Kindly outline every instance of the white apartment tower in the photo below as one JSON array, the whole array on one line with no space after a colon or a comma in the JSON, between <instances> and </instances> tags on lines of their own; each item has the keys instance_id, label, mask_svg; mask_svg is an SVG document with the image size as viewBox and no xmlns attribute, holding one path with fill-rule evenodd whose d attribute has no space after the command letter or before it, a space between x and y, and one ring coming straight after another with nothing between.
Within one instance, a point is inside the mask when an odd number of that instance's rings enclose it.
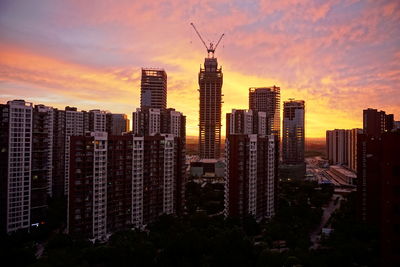
<instances>
[{"instance_id":1,"label":"white apartment tower","mask_svg":"<svg viewBox=\"0 0 400 267\"><path fill-rule=\"evenodd\" d=\"M1 180L1 229L8 233L21 229L28 229L30 226L31 192L32 132L32 116L33 108L32 103L25 102L24 100L13 100L4 105L0 105L2 133L1 140L0 168Z\"/></svg>"}]
</instances>

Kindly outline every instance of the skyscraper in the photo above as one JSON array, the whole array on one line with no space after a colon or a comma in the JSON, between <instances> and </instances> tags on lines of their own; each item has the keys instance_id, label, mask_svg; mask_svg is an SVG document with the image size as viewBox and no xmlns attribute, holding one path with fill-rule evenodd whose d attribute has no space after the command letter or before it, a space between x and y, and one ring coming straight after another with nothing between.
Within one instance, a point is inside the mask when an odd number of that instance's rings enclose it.
<instances>
[{"instance_id":1,"label":"skyscraper","mask_svg":"<svg viewBox=\"0 0 400 267\"><path fill-rule=\"evenodd\" d=\"M284 102L283 113L283 140L283 149L282 158L284 164L304 164L304 152L305 130L305 108L303 100L290 100Z\"/></svg>"},{"instance_id":2,"label":"skyscraper","mask_svg":"<svg viewBox=\"0 0 400 267\"><path fill-rule=\"evenodd\" d=\"M277 136L279 142L280 138L280 87L274 86L270 87L260 87L258 88L254 87L249 89L249 109L256 111L261 111L266 113L268 124L267 134L272 134Z\"/></svg>"},{"instance_id":3,"label":"skyscraper","mask_svg":"<svg viewBox=\"0 0 400 267\"><path fill-rule=\"evenodd\" d=\"M164 69L150 68L142 68L141 87L141 95L140 104L141 108L151 108L166 109L167 105L167 75Z\"/></svg>"},{"instance_id":4,"label":"skyscraper","mask_svg":"<svg viewBox=\"0 0 400 267\"><path fill-rule=\"evenodd\" d=\"M276 186L277 182L276 161L276 136L265 134L266 125L265 112L255 112L251 110L232 110L232 113L227 113L227 135L225 143L225 160L226 164L225 179L225 215L242 217L248 214L253 216L258 220L272 217L275 212Z\"/></svg>"},{"instance_id":5,"label":"skyscraper","mask_svg":"<svg viewBox=\"0 0 400 267\"><path fill-rule=\"evenodd\" d=\"M217 58L205 58L204 69L200 68L199 77L198 75L200 97L199 132L199 151L201 159L217 159L220 157L221 135L221 119L222 97L222 90L223 78L222 67L218 68Z\"/></svg>"}]
</instances>

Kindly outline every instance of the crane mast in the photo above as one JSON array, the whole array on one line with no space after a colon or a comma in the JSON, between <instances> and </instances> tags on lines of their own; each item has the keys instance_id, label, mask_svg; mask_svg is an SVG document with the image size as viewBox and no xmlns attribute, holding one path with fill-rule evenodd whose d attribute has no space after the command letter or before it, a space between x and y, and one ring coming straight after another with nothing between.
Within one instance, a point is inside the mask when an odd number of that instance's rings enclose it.
<instances>
[{"instance_id":1,"label":"crane mast","mask_svg":"<svg viewBox=\"0 0 400 267\"><path fill-rule=\"evenodd\" d=\"M208 55L209 58L211 53L211 57L214 58L214 54L220 42L224 36L225 34L223 33L220 37L217 43L214 48L214 45L211 41L209 46L207 46L207 45L203 39L201 35L195 26L194 23L190 23L190 24L193 28L201 41L205 47L207 51Z\"/></svg>"}]
</instances>

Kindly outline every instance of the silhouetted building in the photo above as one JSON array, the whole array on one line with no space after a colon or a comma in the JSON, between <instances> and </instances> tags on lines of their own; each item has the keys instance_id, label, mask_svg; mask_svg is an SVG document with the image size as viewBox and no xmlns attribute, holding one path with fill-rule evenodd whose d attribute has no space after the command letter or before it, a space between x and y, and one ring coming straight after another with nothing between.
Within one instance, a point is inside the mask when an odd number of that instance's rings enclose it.
<instances>
[{"instance_id":1,"label":"silhouetted building","mask_svg":"<svg viewBox=\"0 0 400 267\"><path fill-rule=\"evenodd\" d=\"M249 109L254 111L258 111L265 112L267 117L268 123L267 133L268 135L272 134L278 136L278 141L280 138L280 87L273 86L271 87L260 87L258 88L254 87L249 89Z\"/></svg>"},{"instance_id":2,"label":"silhouetted building","mask_svg":"<svg viewBox=\"0 0 400 267\"><path fill-rule=\"evenodd\" d=\"M69 160L69 176L68 203L67 230L72 236L100 240L105 240L107 232L107 133L101 132L93 132L88 136L71 136L69 143L70 147Z\"/></svg>"},{"instance_id":3,"label":"silhouetted building","mask_svg":"<svg viewBox=\"0 0 400 267\"><path fill-rule=\"evenodd\" d=\"M385 132L390 131L393 129L394 125L394 119L393 114L386 114L385 111L379 111L375 109L367 108L369 109L363 110L363 132L368 135L373 136L378 136L382 133Z\"/></svg>"},{"instance_id":4,"label":"silhouetted building","mask_svg":"<svg viewBox=\"0 0 400 267\"><path fill-rule=\"evenodd\" d=\"M266 135L267 130L266 123L266 116L265 112L258 112L250 110L237 110L233 109L232 112L227 114L227 129L225 145L225 159L226 163L225 180L225 214L228 216L243 216L250 215L254 216L257 220L264 218L269 218L274 215L276 203L277 182L277 170L276 166L277 154L277 136L273 135Z\"/></svg>"},{"instance_id":5,"label":"silhouetted building","mask_svg":"<svg viewBox=\"0 0 400 267\"><path fill-rule=\"evenodd\" d=\"M141 108L149 108L166 109L167 105L167 75L164 69L150 68L142 68L141 87L141 105L140 103Z\"/></svg>"},{"instance_id":6,"label":"silhouetted building","mask_svg":"<svg viewBox=\"0 0 400 267\"><path fill-rule=\"evenodd\" d=\"M133 153L133 140L132 135L108 135L107 144L107 232L110 233L130 228L132 225L132 184L132 171Z\"/></svg>"},{"instance_id":7,"label":"silhouetted building","mask_svg":"<svg viewBox=\"0 0 400 267\"><path fill-rule=\"evenodd\" d=\"M284 164L304 164L304 152L305 130L305 108L303 100L290 100L284 102L283 119L283 151L282 156Z\"/></svg>"},{"instance_id":8,"label":"silhouetted building","mask_svg":"<svg viewBox=\"0 0 400 267\"><path fill-rule=\"evenodd\" d=\"M358 169L357 176L359 181L357 186L358 202L358 213L361 219L368 223L376 226L380 231L380 240L381 266L399 266L400 264L400 195L400 158L399 154L400 148L400 132L391 132L389 133L383 133L378 136L363 134L359 135L358 146Z\"/></svg>"},{"instance_id":9,"label":"silhouetted building","mask_svg":"<svg viewBox=\"0 0 400 267\"><path fill-rule=\"evenodd\" d=\"M65 111L54 108L53 111L53 152L52 159L53 157L52 186L52 196L57 198L61 198L65 196L65 134Z\"/></svg>"},{"instance_id":10,"label":"silhouetted building","mask_svg":"<svg viewBox=\"0 0 400 267\"><path fill-rule=\"evenodd\" d=\"M218 68L217 58L205 58L204 69L200 68L199 77L198 75L200 98L199 131L199 151L201 159L217 159L220 157L221 135L221 119L222 97L222 91L223 77L222 68Z\"/></svg>"},{"instance_id":11,"label":"silhouetted building","mask_svg":"<svg viewBox=\"0 0 400 267\"><path fill-rule=\"evenodd\" d=\"M32 165L31 174L32 178L31 189L31 224L37 224L44 223L46 219L48 206L47 201L48 196L52 196L53 166L53 126L54 118L53 120L54 113L52 107L41 105L35 105L33 112L33 122L32 145Z\"/></svg>"},{"instance_id":12,"label":"silhouetted building","mask_svg":"<svg viewBox=\"0 0 400 267\"><path fill-rule=\"evenodd\" d=\"M276 137L272 135L242 134L231 134L226 138L225 145L225 153L226 169L225 178L226 182L225 187L225 216L237 216L242 217L247 215L251 215L258 220L265 218L271 218L275 213L275 193L276 172L275 167Z\"/></svg>"},{"instance_id":13,"label":"silhouetted building","mask_svg":"<svg viewBox=\"0 0 400 267\"><path fill-rule=\"evenodd\" d=\"M32 182L31 177L32 165L32 113L33 109L32 104L21 100L14 100L0 105L0 120L1 126L0 137L0 174L1 178L0 197L0 222L2 231L7 233L22 229L29 229L30 225L31 207L31 190Z\"/></svg>"}]
</instances>

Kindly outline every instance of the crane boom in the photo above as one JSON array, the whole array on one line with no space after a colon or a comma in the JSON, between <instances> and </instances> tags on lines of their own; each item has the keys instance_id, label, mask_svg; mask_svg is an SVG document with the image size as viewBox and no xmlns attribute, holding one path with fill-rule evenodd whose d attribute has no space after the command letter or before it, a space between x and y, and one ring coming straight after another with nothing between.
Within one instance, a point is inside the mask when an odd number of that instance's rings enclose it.
<instances>
[{"instance_id":1,"label":"crane boom","mask_svg":"<svg viewBox=\"0 0 400 267\"><path fill-rule=\"evenodd\" d=\"M219 39L217 43L214 48L214 52L216 50L220 42L224 36L226 34L223 33Z\"/></svg>"},{"instance_id":2,"label":"crane boom","mask_svg":"<svg viewBox=\"0 0 400 267\"><path fill-rule=\"evenodd\" d=\"M190 23L191 25L194 29L200 39L206 48L208 52L209 49L203 39L198 31L195 26L194 23Z\"/></svg>"},{"instance_id":3,"label":"crane boom","mask_svg":"<svg viewBox=\"0 0 400 267\"><path fill-rule=\"evenodd\" d=\"M190 23L190 24L194 29L201 41L206 48L209 57L211 52L212 57L214 57L214 53L217 47L225 34L223 33L219 39L217 43L214 48L214 44L211 42L209 46L207 46L201 35L198 31L194 24L195 23Z\"/></svg>"}]
</instances>

